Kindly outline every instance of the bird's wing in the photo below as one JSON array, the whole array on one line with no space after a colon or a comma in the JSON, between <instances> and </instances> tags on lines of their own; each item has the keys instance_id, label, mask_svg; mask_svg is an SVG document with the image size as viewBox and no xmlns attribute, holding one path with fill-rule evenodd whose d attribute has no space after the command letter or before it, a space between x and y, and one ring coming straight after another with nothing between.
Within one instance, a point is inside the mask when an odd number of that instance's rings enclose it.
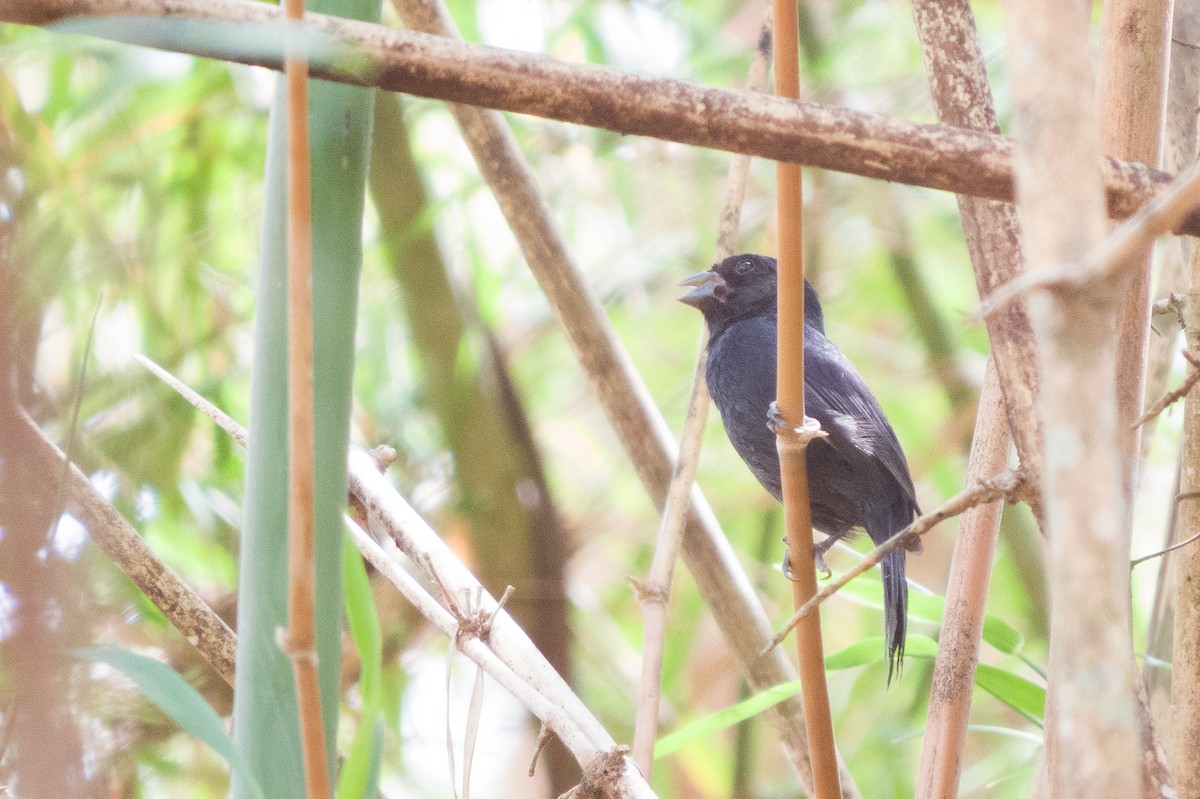
<instances>
[{"instance_id":1,"label":"bird's wing","mask_svg":"<svg viewBox=\"0 0 1200 799\"><path fill-rule=\"evenodd\" d=\"M805 369L806 413L819 420L829 436L824 440L853 462L864 455L876 458L916 505L915 492L900 444L878 401L847 358L826 338L809 326L806 330Z\"/></svg>"}]
</instances>

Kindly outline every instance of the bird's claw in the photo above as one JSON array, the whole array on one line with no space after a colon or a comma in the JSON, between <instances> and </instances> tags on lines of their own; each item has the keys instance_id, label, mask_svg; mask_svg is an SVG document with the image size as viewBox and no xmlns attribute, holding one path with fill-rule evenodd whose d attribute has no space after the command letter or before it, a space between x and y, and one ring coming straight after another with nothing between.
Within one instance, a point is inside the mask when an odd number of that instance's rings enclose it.
<instances>
[{"instance_id":1,"label":"bird's claw","mask_svg":"<svg viewBox=\"0 0 1200 799\"><path fill-rule=\"evenodd\" d=\"M776 435L787 436L793 439L795 443L806 445L814 439L825 437L829 434L822 429L818 420L809 416L805 416L801 425L797 427L790 425L784 417L778 406L777 402L771 401L768 410L768 426Z\"/></svg>"},{"instance_id":2,"label":"bird's claw","mask_svg":"<svg viewBox=\"0 0 1200 799\"><path fill-rule=\"evenodd\" d=\"M821 579L828 579L832 576L832 572L826 564L823 556L833 543L834 539L830 537L818 543L814 543L813 548L813 554L815 567L821 573ZM789 555L785 553L781 567L785 577L789 580L794 581L796 579L791 568Z\"/></svg>"},{"instance_id":3,"label":"bird's claw","mask_svg":"<svg viewBox=\"0 0 1200 799\"><path fill-rule=\"evenodd\" d=\"M814 560L816 567L822 574L822 579L828 579L832 576L832 572L826 564L823 556L836 541L831 535L820 542L814 543Z\"/></svg>"}]
</instances>

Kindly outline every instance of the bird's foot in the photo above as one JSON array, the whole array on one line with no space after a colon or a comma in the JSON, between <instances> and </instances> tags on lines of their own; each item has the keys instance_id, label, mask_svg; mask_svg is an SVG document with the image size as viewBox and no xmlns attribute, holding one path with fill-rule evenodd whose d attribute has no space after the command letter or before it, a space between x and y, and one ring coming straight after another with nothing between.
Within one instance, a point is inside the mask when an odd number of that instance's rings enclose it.
<instances>
[{"instance_id":1,"label":"bird's foot","mask_svg":"<svg viewBox=\"0 0 1200 799\"><path fill-rule=\"evenodd\" d=\"M824 540L814 543L814 560L816 567L822 574L822 579L828 579L832 576L832 572L826 564L823 556L832 546L836 542L832 536L828 536Z\"/></svg>"},{"instance_id":2,"label":"bird's foot","mask_svg":"<svg viewBox=\"0 0 1200 799\"><path fill-rule=\"evenodd\" d=\"M833 544L835 539L828 537L820 542L814 543L813 548L813 554L815 567L821 574L821 579L828 579L832 576L832 572L826 564L823 556ZM790 580L795 581L795 577L790 565L790 558L786 552L781 567L786 578ZM786 544L786 537L784 541Z\"/></svg>"},{"instance_id":3,"label":"bird's foot","mask_svg":"<svg viewBox=\"0 0 1200 799\"><path fill-rule=\"evenodd\" d=\"M790 425L784 417L776 402L772 401L769 406L768 413L768 427L778 436L785 438L789 444L802 448L815 439L825 437L829 434L822 429L818 420L811 417L805 416L801 425L797 427Z\"/></svg>"}]
</instances>

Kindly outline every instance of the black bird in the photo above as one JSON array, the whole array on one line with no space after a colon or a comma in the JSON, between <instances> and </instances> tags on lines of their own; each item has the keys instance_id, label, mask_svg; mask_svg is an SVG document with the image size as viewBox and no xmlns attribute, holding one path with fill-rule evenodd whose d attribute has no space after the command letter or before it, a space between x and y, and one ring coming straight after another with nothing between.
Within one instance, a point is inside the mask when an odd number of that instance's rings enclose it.
<instances>
[{"instance_id":1,"label":"black bird","mask_svg":"<svg viewBox=\"0 0 1200 799\"><path fill-rule=\"evenodd\" d=\"M818 420L826 436L810 442L806 451L813 526L828 537L814 546L820 568L825 569L821 556L835 541L862 527L878 546L910 523L920 513L906 460L895 434L880 405L848 358L824 334L823 315L817 293L805 280L805 413ZM706 376L708 387L733 446L761 484L781 502L781 477L772 416L776 389L777 325L777 266L774 258L746 253L727 258L711 270L690 277L681 284L696 287L680 300L702 311L710 330ZM897 549L886 555L881 564L885 615L885 637L889 683L902 662L906 632L907 592L904 549Z\"/></svg>"}]
</instances>

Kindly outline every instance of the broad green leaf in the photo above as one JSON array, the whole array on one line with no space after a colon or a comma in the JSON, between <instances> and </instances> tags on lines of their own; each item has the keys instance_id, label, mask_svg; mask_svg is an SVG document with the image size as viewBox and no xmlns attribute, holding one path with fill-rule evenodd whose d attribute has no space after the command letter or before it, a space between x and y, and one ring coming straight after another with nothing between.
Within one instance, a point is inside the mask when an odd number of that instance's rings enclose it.
<instances>
[{"instance_id":1,"label":"broad green leaf","mask_svg":"<svg viewBox=\"0 0 1200 799\"><path fill-rule=\"evenodd\" d=\"M1000 653L1019 655L1024 643L1021 633L1005 621L991 614L986 614L984 624L983 639ZM941 596L914 589L910 591L908 610L909 617L941 626L945 611L945 599ZM872 607L882 608L882 588L877 576L872 579L855 579L837 592L847 598Z\"/></svg>"},{"instance_id":2,"label":"broad green leaf","mask_svg":"<svg viewBox=\"0 0 1200 799\"><path fill-rule=\"evenodd\" d=\"M780 684L729 707L698 719L660 738L655 748L655 759L661 758L678 750L690 742L707 737L747 719L800 692L799 680ZM1044 718L1045 690L1031 681L994 666L979 664L975 683L1040 727ZM831 671L878 663L884 660L884 638L872 637L859 641L825 657L826 669ZM932 659L937 655L937 641L927 636L910 634L906 639L905 654L909 657Z\"/></svg>"},{"instance_id":3,"label":"broad green leaf","mask_svg":"<svg viewBox=\"0 0 1200 799\"><path fill-rule=\"evenodd\" d=\"M1017 711L1030 721L1042 728L1044 721L1046 694L1045 688L1034 683L1029 680L999 668L985 664L977 665L975 681L977 685Z\"/></svg>"},{"instance_id":4,"label":"broad green leaf","mask_svg":"<svg viewBox=\"0 0 1200 799\"><path fill-rule=\"evenodd\" d=\"M691 741L706 737L747 719L800 692L800 682L796 680L777 685L727 708L700 718L661 738L654 749L656 759L676 751ZM827 656L825 660L827 670L838 670L883 661L884 646L882 637L865 639ZM936 653L936 642L925 636L909 635L905 650L916 657L933 657Z\"/></svg>"},{"instance_id":5,"label":"broad green leaf","mask_svg":"<svg viewBox=\"0 0 1200 799\"><path fill-rule=\"evenodd\" d=\"M1021 633L1005 621L994 615L986 614L984 620L983 639L998 651L1004 654L1019 655L1023 647L1024 639Z\"/></svg>"},{"instance_id":6,"label":"broad green leaf","mask_svg":"<svg viewBox=\"0 0 1200 799\"><path fill-rule=\"evenodd\" d=\"M287 411L287 168L286 96L283 81L277 79L270 117L264 187L260 257L255 293L255 340L251 393L250 428L245 475L244 521L239 563L238 646L233 735L264 790L273 797L301 796L305 789L292 665L275 642L276 630L287 625L288 416ZM312 206L312 294L315 478L313 511L315 567L315 641L328 770L334 770L340 700L343 517L347 487L345 454L349 437L367 156L374 103L371 89L315 80L308 81ZM379 20L380 0L311 0L308 10L371 21ZM235 780L232 796L243 797L242 786Z\"/></svg>"},{"instance_id":7,"label":"broad green leaf","mask_svg":"<svg viewBox=\"0 0 1200 799\"><path fill-rule=\"evenodd\" d=\"M107 665L131 679L146 698L180 726L186 732L206 744L221 756L246 783L255 798L263 796L219 716L202 696L181 676L167 665L155 659L113 646L99 646L75 651L77 656L90 661Z\"/></svg>"},{"instance_id":8,"label":"broad green leaf","mask_svg":"<svg viewBox=\"0 0 1200 799\"><path fill-rule=\"evenodd\" d=\"M883 636L865 638L825 657L826 670L838 670L882 662L885 655L885 646ZM909 634L906 639L905 652L908 657L931 658L936 656L937 644L933 639L922 635Z\"/></svg>"},{"instance_id":9,"label":"broad green leaf","mask_svg":"<svg viewBox=\"0 0 1200 799\"><path fill-rule=\"evenodd\" d=\"M691 741L707 737L747 719L801 692L799 679L771 687L730 707L703 717L660 738L655 747L654 758L658 759L677 751Z\"/></svg>"}]
</instances>

